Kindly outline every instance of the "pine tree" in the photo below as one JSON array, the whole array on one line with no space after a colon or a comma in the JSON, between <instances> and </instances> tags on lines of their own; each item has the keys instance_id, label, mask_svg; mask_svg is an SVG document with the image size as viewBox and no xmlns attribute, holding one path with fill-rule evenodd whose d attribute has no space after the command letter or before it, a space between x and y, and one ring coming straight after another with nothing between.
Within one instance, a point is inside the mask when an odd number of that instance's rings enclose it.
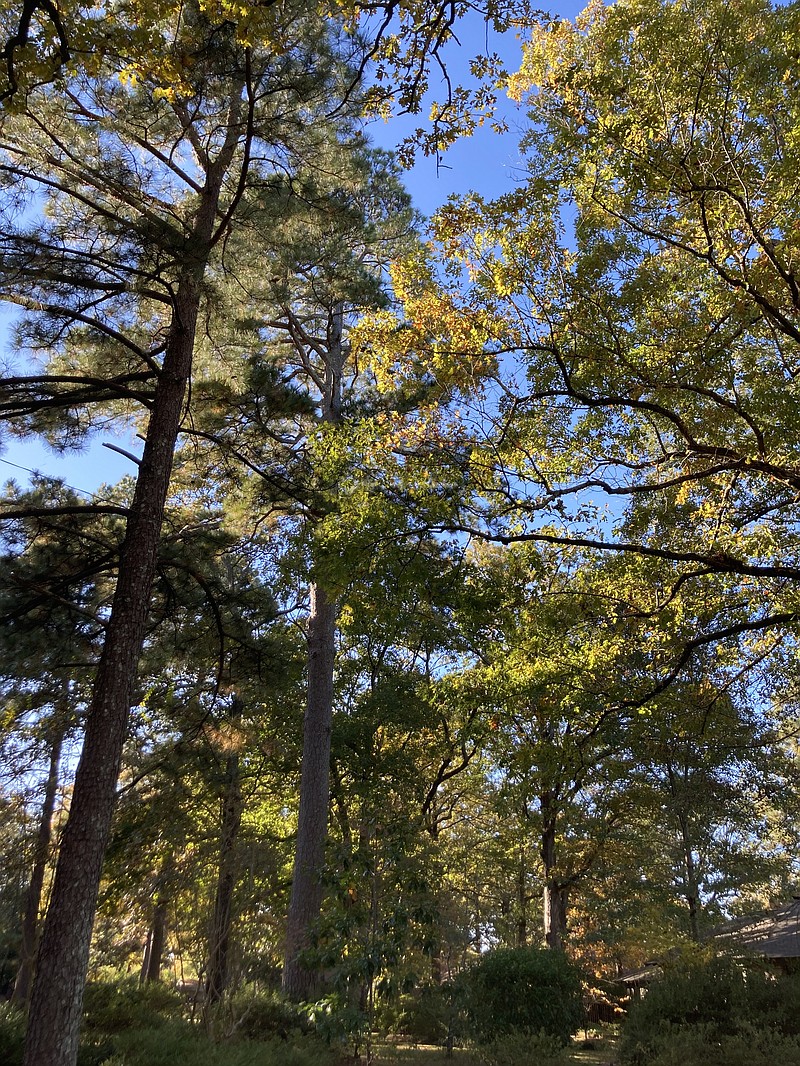
<instances>
[{"instance_id":1,"label":"pine tree","mask_svg":"<svg viewBox=\"0 0 800 1066\"><path fill-rule=\"evenodd\" d=\"M26 1063L71 1063L76 1053L83 983L97 891L140 650L145 632L175 446L182 421L201 311L209 308L215 272L224 267L224 240L236 218L273 187L284 187L284 173L302 153L313 151L315 113L341 91L341 71L325 27L302 15L287 22L283 54L260 54L237 40L230 24L214 24L191 6L152 36L150 48L163 53L165 71L177 62L185 71L179 85L159 83L157 72L134 78L127 56L109 53L97 71L30 97L26 114L6 117L2 171L8 181L46 200L42 223L7 226L3 242L3 295L30 310L23 328L28 346L52 355L49 373L6 379L6 414L28 425L45 425L58 411L62 438L78 434L92 404L111 404L112 415L144 410L144 446L120 552L116 586L86 724L83 748L40 949L26 1047Z\"/></svg>"}]
</instances>

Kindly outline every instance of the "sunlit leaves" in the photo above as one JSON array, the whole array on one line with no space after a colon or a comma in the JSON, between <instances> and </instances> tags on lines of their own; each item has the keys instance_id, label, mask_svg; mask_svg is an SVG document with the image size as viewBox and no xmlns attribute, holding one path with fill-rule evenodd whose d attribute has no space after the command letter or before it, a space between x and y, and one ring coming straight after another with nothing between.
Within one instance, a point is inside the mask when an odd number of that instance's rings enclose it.
<instances>
[{"instance_id":1,"label":"sunlit leaves","mask_svg":"<svg viewBox=\"0 0 800 1066\"><path fill-rule=\"evenodd\" d=\"M800 358L796 143L799 114L794 84L796 9L747 0L733 6L639 0L607 7L594 3L576 21L544 21L534 30L510 92L529 109L530 123L520 143L529 175L516 191L489 203L475 194L447 203L436 216L435 228L444 276L460 278L464 305L481 308L493 319L493 343L519 355L498 360L501 380L486 447L500 470L495 498L509 533L534 535L545 517L559 519L561 537L579 536L589 526L596 541L626 540L675 554L705 555L711 568L796 568L797 370Z\"/></svg>"}]
</instances>

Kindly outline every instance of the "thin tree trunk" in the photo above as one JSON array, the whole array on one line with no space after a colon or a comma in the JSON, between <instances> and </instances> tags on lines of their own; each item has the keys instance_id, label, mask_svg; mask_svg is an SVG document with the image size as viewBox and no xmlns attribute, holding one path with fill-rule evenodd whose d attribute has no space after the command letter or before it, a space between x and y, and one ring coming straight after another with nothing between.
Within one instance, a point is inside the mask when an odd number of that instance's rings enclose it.
<instances>
[{"instance_id":1,"label":"thin tree trunk","mask_svg":"<svg viewBox=\"0 0 800 1066\"><path fill-rule=\"evenodd\" d=\"M226 761L226 785L222 805L218 878L210 942L209 960L205 988L204 1012L220 1000L227 987L228 981L230 936L232 920L232 905L237 873L237 845L243 810L240 774L240 761L238 753L232 753ZM242 708L238 697L234 697L232 716L240 717Z\"/></svg>"},{"instance_id":2,"label":"thin tree trunk","mask_svg":"<svg viewBox=\"0 0 800 1066\"><path fill-rule=\"evenodd\" d=\"M545 942L548 948L558 951L563 950L567 924L568 887L559 881L556 874L556 806L554 798L551 794L546 794L541 797L541 808L543 823L542 831L541 854L543 866L543 929Z\"/></svg>"},{"instance_id":3,"label":"thin tree trunk","mask_svg":"<svg viewBox=\"0 0 800 1066\"><path fill-rule=\"evenodd\" d=\"M313 971L304 966L300 956L309 945L312 926L318 918L323 896L322 874L327 831L336 619L337 609L320 585L311 586L311 610L308 625L308 690L305 717L298 828L288 920L282 986L284 992L291 1000L302 1001L309 998L314 976Z\"/></svg>"},{"instance_id":4,"label":"thin tree trunk","mask_svg":"<svg viewBox=\"0 0 800 1066\"><path fill-rule=\"evenodd\" d=\"M697 872L691 842L687 816L681 811L678 816L680 828L683 854L685 878L685 898L688 905L690 938L696 942L700 942L700 906L699 889L697 881Z\"/></svg>"},{"instance_id":5,"label":"thin tree trunk","mask_svg":"<svg viewBox=\"0 0 800 1066\"><path fill-rule=\"evenodd\" d=\"M160 895L154 907L151 927L148 937L148 946L142 972L142 983L158 982L161 977L161 969L166 943L168 901L165 897Z\"/></svg>"},{"instance_id":6,"label":"thin tree trunk","mask_svg":"<svg viewBox=\"0 0 800 1066\"><path fill-rule=\"evenodd\" d=\"M222 182L238 142L238 134L229 140L209 171L194 225L191 258L177 285L169 336L153 399L144 448L120 557L117 583L86 723L84 740L37 960L22 1066L74 1066L77 1057L83 998L94 917L139 659L144 639L168 488L191 367L201 295L201 283L210 252ZM241 110L241 88L231 106L231 117Z\"/></svg>"},{"instance_id":7,"label":"thin tree trunk","mask_svg":"<svg viewBox=\"0 0 800 1066\"><path fill-rule=\"evenodd\" d=\"M335 762L332 762L330 771L333 778L331 792L336 818L341 836L344 853L349 861L352 857L353 850L352 829L349 814L345 800L344 791Z\"/></svg>"},{"instance_id":8,"label":"thin tree trunk","mask_svg":"<svg viewBox=\"0 0 800 1066\"><path fill-rule=\"evenodd\" d=\"M697 873L692 846L689 821L683 799L687 794L686 772L681 773L679 779L672 762L668 758L666 766L672 799L675 807L679 830L684 869L685 885L684 897L688 906L690 939L698 943L700 939L700 908L699 887L697 881Z\"/></svg>"},{"instance_id":9,"label":"thin tree trunk","mask_svg":"<svg viewBox=\"0 0 800 1066\"><path fill-rule=\"evenodd\" d=\"M329 786L337 605L316 580L310 587L310 614L308 624L308 686L304 725L297 841L287 927L282 984L284 994L294 1001L309 1000L315 973L303 964L301 955L310 945L312 928L319 916L323 895L322 878L330 796ZM325 386L322 401L322 420L331 423L340 422L344 352L342 340L343 308L340 303L332 310L329 321Z\"/></svg>"},{"instance_id":10,"label":"thin tree trunk","mask_svg":"<svg viewBox=\"0 0 800 1066\"><path fill-rule=\"evenodd\" d=\"M527 922L528 899L527 886L527 867L525 842L521 841L519 847L517 878L517 920L516 943L518 947L526 946L528 937Z\"/></svg>"},{"instance_id":11,"label":"thin tree trunk","mask_svg":"<svg viewBox=\"0 0 800 1066\"><path fill-rule=\"evenodd\" d=\"M36 946L43 887L51 846L52 826L59 781L59 766L63 741L63 731L57 728L51 744L48 773L34 854L34 860L22 924L21 962L16 977L12 998L12 1004L22 1007L27 1005L31 992L36 954Z\"/></svg>"},{"instance_id":12,"label":"thin tree trunk","mask_svg":"<svg viewBox=\"0 0 800 1066\"><path fill-rule=\"evenodd\" d=\"M150 964L151 953L153 933L153 925L152 922L148 930L147 937L143 954L142 965L140 971L140 985L146 982Z\"/></svg>"},{"instance_id":13,"label":"thin tree trunk","mask_svg":"<svg viewBox=\"0 0 800 1066\"><path fill-rule=\"evenodd\" d=\"M171 896L171 883L174 870L174 855L170 850L164 860L154 888L154 903L140 975L140 983L145 984L160 980L162 963L167 941L167 917Z\"/></svg>"}]
</instances>

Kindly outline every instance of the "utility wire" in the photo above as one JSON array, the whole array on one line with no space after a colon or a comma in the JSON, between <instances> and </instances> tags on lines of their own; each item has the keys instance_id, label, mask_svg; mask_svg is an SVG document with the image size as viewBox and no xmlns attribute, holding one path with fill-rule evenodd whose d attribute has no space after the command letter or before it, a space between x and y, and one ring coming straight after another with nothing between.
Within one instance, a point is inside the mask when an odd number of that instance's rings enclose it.
<instances>
[{"instance_id":1,"label":"utility wire","mask_svg":"<svg viewBox=\"0 0 800 1066\"><path fill-rule=\"evenodd\" d=\"M94 500L98 502L107 502L104 498L88 490L82 489L67 483L60 478L55 476L44 474L41 470L32 469L4 458L0 457L0 462L19 470L35 476L55 483L62 484L67 488Z\"/></svg>"}]
</instances>

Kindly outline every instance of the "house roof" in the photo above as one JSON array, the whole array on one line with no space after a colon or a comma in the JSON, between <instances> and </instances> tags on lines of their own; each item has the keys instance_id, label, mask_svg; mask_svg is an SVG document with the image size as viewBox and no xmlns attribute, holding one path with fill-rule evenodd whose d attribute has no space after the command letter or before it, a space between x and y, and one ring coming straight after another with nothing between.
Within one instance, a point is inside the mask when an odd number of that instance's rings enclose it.
<instances>
[{"instance_id":1,"label":"house roof","mask_svg":"<svg viewBox=\"0 0 800 1066\"><path fill-rule=\"evenodd\" d=\"M644 964L644 967L639 969L625 972L618 977L616 981L623 984L630 988L640 987L647 984L655 977L661 974L661 968L657 961L649 961Z\"/></svg>"},{"instance_id":2,"label":"house roof","mask_svg":"<svg viewBox=\"0 0 800 1066\"><path fill-rule=\"evenodd\" d=\"M735 952L743 949L751 954L774 959L787 959L800 958L800 896L795 896L791 901L768 913L737 918L714 930L706 938ZM646 962L643 968L623 973L617 980L630 988L644 986L662 972L658 960Z\"/></svg>"},{"instance_id":3,"label":"house roof","mask_svg":"<svg viewBox=\"0 0 800 1066\"><path fill-rule=\"evenodd\" d=\"M751 953L770 958L800 958L800 896L796 896L788 903L766 915L743 918L730 923L712 936L713 940L729 945L733 948L742 947Z\"/></svg>"}]
</instances>

